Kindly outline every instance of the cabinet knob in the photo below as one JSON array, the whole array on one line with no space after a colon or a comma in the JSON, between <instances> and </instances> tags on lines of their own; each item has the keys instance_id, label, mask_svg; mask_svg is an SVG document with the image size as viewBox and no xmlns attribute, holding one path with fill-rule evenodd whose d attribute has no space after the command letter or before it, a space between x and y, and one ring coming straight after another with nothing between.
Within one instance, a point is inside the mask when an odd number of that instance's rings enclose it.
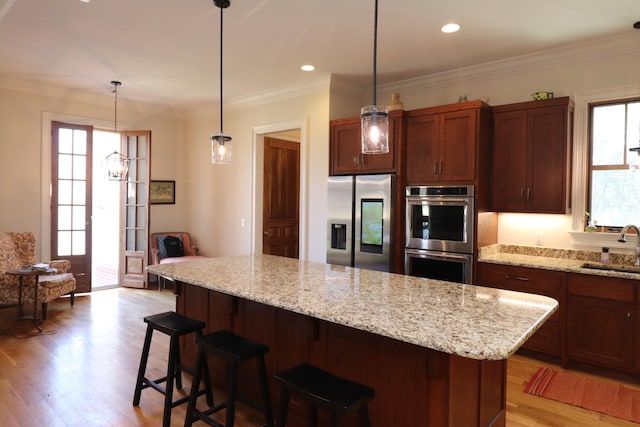
<instances>
[{"instance_id":1,"label":"cabinet knob","mask_svg":"<svg viewBox=\"0 0 640 427\"><path fill-rule=\"evenodd\" d=\"M527 200L531 200L532 190L533 189L529 188L527 190Z\"/></svg>"},{"instance_id":2,"label":"cabinet knob","mask_svg":"<svg viewBox=\"0 0 640 427\"><path fill-rule=\"evenodd\" d=\"M438 162L436 161L434 161L434 172L433 170L434 175L438 175Z\"/></svg>"},{"instance_id":3,"label":"cabinet knob","mask_svg":"<svg viewBox=\"0 0 640 427\"><path fill-rule=\"evenodd\" d=\"M525 189L523 188L521 188L520 191L520 199L523 200L524 200L524 193Z\"/></svg>"}]
</instances>

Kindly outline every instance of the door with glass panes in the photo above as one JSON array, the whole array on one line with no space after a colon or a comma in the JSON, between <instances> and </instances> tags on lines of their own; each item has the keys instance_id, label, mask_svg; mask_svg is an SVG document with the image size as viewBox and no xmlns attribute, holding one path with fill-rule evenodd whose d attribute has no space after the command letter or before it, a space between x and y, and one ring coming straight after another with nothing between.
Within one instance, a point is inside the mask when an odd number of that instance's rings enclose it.
<instances>
[{"instance_id":1,"label":"door with glass panes","mask_svg":"<svg viewBox=\"0 0 640 427\"><path fill-rule=\"evenodd\" d=\"M122 264L120 282L123 286L139 288L147 287L146 276L148 237L149 211L149 165L151 138L151 131L126 131L121 133L122 153L130 160L128 178L122 190L122 196L121 205L123 209L121 222L124 226L121 237L121 258Z\"/></svg>"},{"instance_id":2,"label":"door with glass panes","mask_svg":"<svg viewBox=\"0 0 640 427\"><path fill-rule=\"evenodd\" d=\"M52 132L51 253L52 259L68 259L71 263L71 272L75 275L77 283L77 292L91 292L92 238L92 179L93 175L92 160L92 126L76 125L52 121ZM151 135L150 131L121 131L121 152L131 160L127 180L121 183L121 207L119 256L120 260L119 277L119 284L126 286L140 288L146 287L146 274L148 237L148 192L150 143Z\"/></svg>"},{"instance_id":3,"label":"door with glass panes","mask_svg":"<svg viewBox=\"0 0 640 427\"><path fill-rule=\"evenodd\" d=\"M51 259L68 259L71 264L71 271L76 279L76 292L91 292L91 225L92 205L91 201L92 173L92 126L74 125L53 121L52 126L52 177L51 200Z\"/></svg>"}]
</instances>

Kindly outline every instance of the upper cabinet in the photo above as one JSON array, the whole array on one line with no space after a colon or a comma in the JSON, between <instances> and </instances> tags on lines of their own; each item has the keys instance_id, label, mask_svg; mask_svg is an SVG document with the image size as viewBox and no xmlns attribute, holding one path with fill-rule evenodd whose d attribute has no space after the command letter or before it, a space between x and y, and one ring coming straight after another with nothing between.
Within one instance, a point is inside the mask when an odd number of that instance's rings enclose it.
<instances>
[{"instance_id":1,"label":"upper cabinet","mask_svg":"<svg viewBox=\"0 0 640 427\"><path fill-rule=\"evenodd\" d=\"M405 153L406 185L439 184L447 183L474 184L480 178L479 161L488 150L488 122L490 115L488 106L479 100L457 104L413 110L406 113L406 148Z\"/></svg>"},{"instance_id":2,"label":"upper cabinet","mask_svg":"<svg viewBox=\"0 0 640 427\"><path fill-rule=\"evenodd\" d=\"M389 129L390 146L389 153L383 154L361 154L361 126L359 117L333 120L330 123L330 175L341 175L375 173L393 173L397 172L398 161L397 157L402 143L401 133L402 129L402 119L403 111L399 110L390 112Z\"/></svg>"},{"instance_id":3,"label":"upper cabinet","mask_svg":"<svg viewBox=\"0 0 640 427\"><path fill-rule=\"evenodd\" d=\"M505 212L555 213L565 213L568 207L569 182L571 155L570 133L572 122L573 107L568 97L542 101L534 101L493 107L493 147L491 208L496 211Z\"/></svg>"}]
</instances>

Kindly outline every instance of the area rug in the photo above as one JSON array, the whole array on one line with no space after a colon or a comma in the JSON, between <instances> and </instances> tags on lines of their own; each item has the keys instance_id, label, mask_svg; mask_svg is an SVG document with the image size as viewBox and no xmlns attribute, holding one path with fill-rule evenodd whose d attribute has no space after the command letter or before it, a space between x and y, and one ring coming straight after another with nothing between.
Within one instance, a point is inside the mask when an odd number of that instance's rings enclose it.
<instances>
[{"instance_id":1,"label":"area rug","mask_svg":"<svg viewBox=\"0 0 640 427\"><path fill-rule=\"evenodd\" d=\"M546 368L539 368L526 385L523 392L558 401L618 418L640 423L640 390L632 389L614 382L610 382L588 377L580 376L567 372Z\"/></svg>"}]
</instances>

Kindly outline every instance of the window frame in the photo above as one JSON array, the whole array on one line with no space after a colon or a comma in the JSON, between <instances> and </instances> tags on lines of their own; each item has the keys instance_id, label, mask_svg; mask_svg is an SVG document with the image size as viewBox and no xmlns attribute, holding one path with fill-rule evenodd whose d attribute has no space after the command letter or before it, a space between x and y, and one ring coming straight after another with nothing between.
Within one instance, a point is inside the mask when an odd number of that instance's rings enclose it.
<instances>
[{"instance_id":1,"label":"window frame","mask_svg":"<svg viewBox=\"0 0 640 427\"><path fill-rule=\"evenodd\" d=\"M628 105L632 103L640 103L640 97L630 97L632 98L615 99L604 101L591 103L588 105L589 117L588 137L587 158L586 190L586 198L585 213L591 211L592 201L592 172L595 170L630 170L630 165L629 160L631 154L629 150L628 140L626 136L627 121L627 115ZM623 163L619 164L612 164L593 166L593 148L594 112L595 107L610 106L613 105L625 105L625 142L623 154ZM603 224L598 225L611 232L619 232L625 225ZM585 218L585 227L586 225L586 216Z\"/></svg>"},{"instance_id":2,"label":"window frame","mask_svg":"<svg viewBox=\"0 0 640 427\"><path fill-rule=\"evenodd\" d=\"M590 162L589 153L590 139L590 105L597 103L601 104L618 99L640 98L640 85L610 88L574 93L574 134L573 143L571 199L572 199L571 226L570 234L573 240L574 245L588 247L613 247L617 245L617 233L589 233L584 231L585 223L585 215L587 207L587 197L588 166Z\"/></svg>"}]
</instances>

